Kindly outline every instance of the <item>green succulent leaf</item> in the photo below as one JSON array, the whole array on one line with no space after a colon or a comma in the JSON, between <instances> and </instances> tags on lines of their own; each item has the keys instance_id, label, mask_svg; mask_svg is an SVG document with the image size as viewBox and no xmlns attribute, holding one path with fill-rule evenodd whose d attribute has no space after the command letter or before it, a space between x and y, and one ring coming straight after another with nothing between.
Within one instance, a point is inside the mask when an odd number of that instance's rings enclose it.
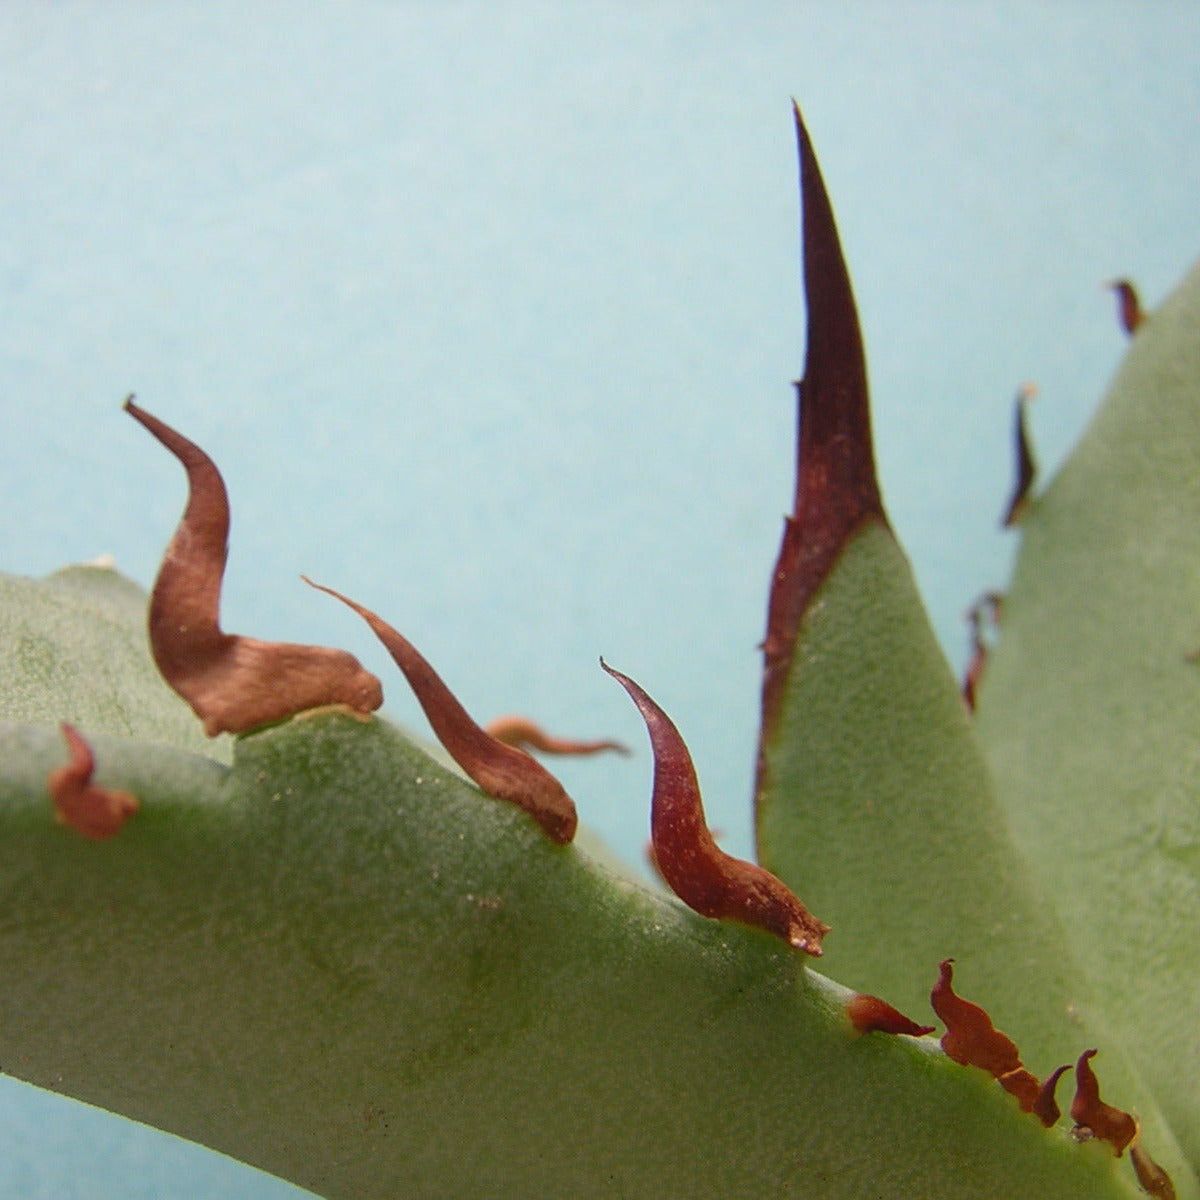
<instances>
[{"instance_id":1,"label":"green succulent leaf","mask_svg":"<svg viewBox=\"0 0 1200 1200\"><path fill-rule=\"evenodd\" d=\"M794 512L786 524L768 607L757 807L758 856L832 927L826 961L849 981L907 1008L925 1007L938 961L954 956L1001 1021L1039 1033L1047 1066L1078 1051L1067 1005L1082 1001L1061 971L1068 945L1010 842L961 699L923 609L912 574L886 520L875 472L865 359L852 290L834 219L809 140L797 113L803 204L804 277L808 316L806 364L799 391L798 454Z\"/></svg>"},{"instance_id":2,"label":"green succulent leaf","mask_svg":"<svg viewBox=\"0 0 1200 1200\"><path fill-rule=\"evenodd\" d=\"M1137 331L1132 353L1085 443L1045 496L1018 495L1025 542L976 722L969 720L884 512L873 467L865 360L848 275L813 151L798 115L809 319L796 497L773 578L766 641L757 810L761 859L832 927L825 962L853 991L818 974L784 941L733 921L708 919L630 881L580 845L549 839L526 812L485 795L385 720L319 709L223 742L203 739L188 709L159 679L145 647L146 596L107 568L74 568L41 582L0 576L0 1060L11 1075L188 1137L334 1199L379 1196L949 1198L1134 1196L1134 1176L1107 1145L1042 1127L996 1081L1076 1062L1091 1127L1137 1132L1127 1108L1176 1186L1149 1182L1155 1196L1198 1197L1197 1066L1200 747L1192 708L1200 683L1200 448L1200 270ZM62 824L97 794L77 778L69 802L47 788L66 760L62 721L77 726L96 753L95 784L129 793L104 819ZM936 975L935 1009L952 1030L941 1049L918 1028ZM972 1028L986 1031L992 1074L971 1065ZM952 957L961 987L988 1011L951 992Z\"/></svg>"},{"instance_id":3,"label":"green succulent leaf","mask_svg":"<svg viewBox=\"0 0 1200 1200\"><path fill-rule=\"evenodd\" d=\"M771 789L759 799L759 852L763 864L786 881L831 926L822 966L851 987L877 993L919 1020L928 1010L928 997L940 959L955 957L958 977L1020 1047L1025 1064L1041 1078L1091 1045L1102 1047L1101 1071L1108 1100L1140 1113L1147 1143L1175 1180L1179 1195L1194 1194L1191 1172L1157 1106L1154 1093L1135 1069L1095 1002L1100 989L1075 961L1074 943L1010 837L960 695L917 596L907 562L886 527L872 523L848 544L804 620L775 738L765 747Z\"/></svg>"},{"instance_id":4,"label":"green succulent leaf","mask_svg":"<svg viewBox=\"0 0 1200 1200\"><path fill-rule=\"evenodd\" d=\"M831 926L824 965L849 984L884 995L902 1008L926 1008L939 961L950 956L1001 1026L1010 1030L1030 1056L1050 1067L1078 1048L1079 1031L1065 1010L1080 998L1062 972L1069 953L1064 934L1011 844L961 698L920 602L907 561L886 527L872 523L851 539L801 624L777 736L767 746L769 789L759 800L759 851L762 862L792 885Z\"/></svg>"},{"instance_id":5,"label":"green succulent leaf","mask_svg":"<svg viewBox=\"0 0 1200 1200\"><path fill-rule=\"evenodd\" d=\"M1022 543L1012 585L1004 601L1000 640L983 677L976 723L1014 837L1070 931L1076 959L1096 982L1107 1019L1137 1062L1193 1163L1200 1163L1200 1109L1195 1082L1200 1073L1200 671L1194 656L1200 637L1200 265L1165 303L1139 326L1107 398L1074 454L1044 493L1031 499L1021 523Z\"/></svg>"},{"instance_id":6,"label":"green succulent leaf","mask_svg":"<svg viewBox=\"0 0 1200 1200\"><path fill-rule=\"evenodd\" d=\"M92 733L106 733L166 743L230 761L229 738L206 739L192 713L163 681L146 651L146 617L148 598L144 590L107 565L80 565L65 568L42 580L0 574L0 720L30 725L55 725L64 720Z\"/></svg>"},{"instance_id":7,"label":"green succulent leaf","mask_svg":"<svg viewBox=\"0 0 1200 1200\"><path fill-rule=\"evenodd\" d=\"M54 821L44 779L65 755L54 727L6 723L0 735L0 1049L8 1073L207 1144L328 1196L694 1196L1130 1197L1133 1179L1102 1145L1080 1146L1031 1120L982 1072L953 1064L928 1040L854 1033L844 1011L850 993L807 969L795 952L763 932L700 917L613 874L575 846L554 846L525 813L487 797L437 764L386 721L319 712L237 740L232 767L177 748L106 735L92 737L104 781L139 795L142 809L112 841L90 842ZM80 607L78 637L94 642L85 662L123 644L125 632ZM35 620L36 587L5 591L6 620Z\"/></svg>"},{"instance_id":8,"label":"green succulent leaf","mask_svg":"<svg viewBox=\"0 0 1200 1200\"><path fill-rule=\"evenodd\" d=\"M1094 950L1106 945L1118 920L1095 877L1081 907L1057 907L1056 860L1069 852L1066 838L1042 850L1040 871L1031 866L1013 833L959 690L930 626L906 560L889 528L875 484L866 379L854 305L827 199L800 125L809 350L800 391L799 454L794 515L787 522L769 604L757 805L758 857L831 926L825 962L834 975L920 1016L937 962L950 957L1001 1028L1017 1039L1026 1065L1041 1078L1089 1045L1103 1046L1107 1095L1139 1113L1148 1142L1188 1190L1196 1178L1163 1113L1136 1045L1108 1027L1109 1005L1096 1002L1110 982L1076 961L1076 925L1091 913ZM1008 788L1027 803L1050 803L1040 785L1046 771L1010 744L1000 747L996 759L1028 768ZM1011 676L1010 712L1030 716L1023 674L1046 676L1047 648L1041 644ZM1159 471L1136 449L1146 430L1126 419L1110 446L1130 449L1126 472ZM1064 587L1042 560L1031 573L1059 599L1096 594L1088 585ZM1086 662L1103 657L1104 637L1071 641L1073 655ZM1111 706L1122 687L1115 672L1091 691L1098 704ZM1106 597L1104 612L1127 621L1136 597ZM1123 963L1137 993L1155 986L1133 957ZM1064 507L1060 537L1073 540L1081 512ZM1112 493L1112 463L1097 471L1090 487ZM1160 355L1176 369L1189 358L1168 345ZM1188 975L1188 1019L1195 1018L1196 977ZM1078 729L1076 746L1084 758L1092 751L1088 733ZM1130 587L1155 588L1134 564ZM1133 522L1127 536L1144 549L1143 523ZM1200 546L1177 547L1200 571ZM1087 561L1100 563L1106 555L1097 537ZM1047 733L1042 748L1053 757L1057 737ZM1065 829L1081 809L1067 802ZM1170 452L1195 468L1194 453ZM1038 838L1034 815L1026 835ZM1172 489L1155 490L1160 505ZM1187 937L1172 920L1173 938Z\"/></svg>"}]
</instances>

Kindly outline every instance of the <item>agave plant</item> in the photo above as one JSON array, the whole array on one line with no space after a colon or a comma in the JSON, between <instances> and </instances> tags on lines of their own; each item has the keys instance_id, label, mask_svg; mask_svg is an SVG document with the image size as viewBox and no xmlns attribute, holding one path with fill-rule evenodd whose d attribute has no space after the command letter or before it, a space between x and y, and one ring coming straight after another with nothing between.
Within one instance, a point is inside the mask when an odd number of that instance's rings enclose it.
<instances>
[{"instance_id":1,"label":"agave plant","mask_svg":"<svg viewBox=\"0 0 1200 1200\"><path fill-rule=\"evenodd\" d=\"M1012 586L979 606L967 703L933 635L875 482L863 349L849 279L811 145L798 114L808 323L794 501L769 589L755 807L759 865L725 855L709 831L685 739L643 684L602 663L644 717L655 765L650 817L655 859L674 896L636 883L577 840L575 803L527 750L533 727L480 728L417 649L380 615L320 583L374 629L423 705L448 759L379 716L380 682L344 651L262 642L223 631L218 615L230 509L218 469L199 447L130 400L126 407L186 468L190 499L150 597L105 566L70 567L42 581L0 576L3 682L0 704L0 1062L11 1075L188 1137L329 1197L1097 1197L1200 1196L1200 1118L1193 1084L1200 1061L1200 821L1197 817L1200 596L1200 269L1145 319L1124 291L1131 349L1089 431L1053 484L1037 492L1022 400L1017 407L1019 482L1008 511L1023 539ZM229 732L232 754L214 753L208 737Z\"/></svg>"}]
</instances>

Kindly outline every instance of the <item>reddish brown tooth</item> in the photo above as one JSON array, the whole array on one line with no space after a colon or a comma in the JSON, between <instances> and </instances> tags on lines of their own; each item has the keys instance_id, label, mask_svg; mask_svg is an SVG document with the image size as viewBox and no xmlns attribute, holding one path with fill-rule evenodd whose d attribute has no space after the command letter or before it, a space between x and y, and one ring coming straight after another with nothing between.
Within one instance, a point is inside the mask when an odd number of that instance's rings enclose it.
<instances>
[{"instance_id":1,"label":"reddish brown tooth","mask_svg":"<svg viewBox=\"0 0 1200 1200\"><path fill-rule=\"evenodd\" d=\"M442 745L463 770L487 795L516 804L530 814L553 841L563 845L571 842L577 829L576 807L558 780L528 754L491 736L473 720L427 660L397 630L368 609L336 591L304 577L306 583L346 604L367 622L405 676Z\"/></svg>"},{"instance_id":2,"label":"reddish brown tooth","mask_svg":"<svg viewBox=\"0 0 1200 1200\"><path fill-rule=\"evenodd\" d=\"M1145 314L1141 306L1138 294L1133 284L1127 278L1110 282L1107 286L1116 294L1118 302L1118 314L1121 325L1127 334L1133 335L1145 320Z\"/></svg>"},{"instance_id":3,"label":"reddish brown tooth","mask_svg":"<svg viewBox=\"0 0 1200 1200\"><path fill-rule=\"evenodd\" d=\"M1040 1084L1036 1077L1022 1066L998 1077L998 1081L1004 1089L1016 1098L1023 1112L1033 1112L1040 1095Z\"/></svg>"},{"instance_id":4,"label":"reddish brown tooth","mask_svg":"<svg viewBox=\"0 0 1200 1200\"><path fill-rule=\"evenodd\" d=\"M484 728L489 735L506 744L529 753L534 751L546 754L568 756L584 756L610 751L623 755L629 755L629 749L620 742L609 740L584 741L558 738L550 735L530 719L517 715L508 715L491 720Z\"/></svg>"},{"instance_id":5,"label":"reddish brown tooth","mask_svg":"<svg viewBox=\"0 0 1200 1200\"><path fill-rule=\"evenodd\" d=\"M952 958L941 962L939 979L931 993L931 1002L935 1012L948 1028L941 1040L942 1048L949 1057L960 1064L980 1067L998 1078L1022 1067L1019 1051L1011 1039L995 1028L988 1014L983 1008L959 997L953 990Z\"/></svg>"},{"instance_id":6,"label":"reddish brown tooth","mask_svg":"<svg viewBox=\"0 0 1200 1200\"><path fill-rule=\"evenodd\" d=\"M967 612L966 617L971 632L971 657L964 675L962 686L963 699L969 712L974 712L979 691L985 671L990 651L983 632L985 619L988 615L992 624L998 624L1003 597L997 592L989 592L980 597Z\"/></svg>"},{"instance_id":7,"label":"reddish brown tooth","mask_svg":"<svg viewBox=\"0 0 1200 1200\"><path fill-rule=\"evenodd\" d=\"M1038 1097L1033 1107L1032 1111L1047 1128L1054 1126L1061 1117L1061 1110L1056 1099L1056 1089L1059 1080L1064 1073L1071 1069L1069 1064L1058 1067L1041 1085Z\"/></svg>"},{"instance_id":8,"label":"reddish brown tooth","mask_svg":"<svg viewBox=\"0 0 1200 1200\"><path fill-rule=\"evenodd\" d=\"M60 727L70 754L69 763L49 773L47 784L59 821L87 837L94 839L112 838L137 811L139 806L137 798L128 792L102 787L91 782L95 766L94 755L88 743L72 725L63 722Z\"/></svg>"},{"instance_id":9,"label":"reddish brown tooth","mask_svg":"<svg viewBox=\"0 0 1200 1200\"><path fill-rule=\"evenodd\" d=\"M201 449L159 419L138 407L130 396L124 409L180 460L188 475L189 495L183 518L169 545L152 592L149 615L149 635L153 657L164 680L193 708L210 737L222 732L239 733L292 716L298 712L330 705L344 705L359 713L371 713L382 704L382 685L351 654L335 649L263 641L224 633L219 626L220 595L227 556L229 509L225 486L216 465Z\"/></svg>"},{"instance_id":10,"label":"reddish brown tooth","mask_svg":"<svg viewBox=\"0 0 1200 1200\"><path fill-rule=\"evenodd\" d=\"M1136 1176L1143 1190L1156 1200L1176 1200L1176 1192L1169 1176L1149 1155L1141 1146L1139 1138L1135 1138L1130 1147L1130 1153Z\"/></svg>"},{"instance_id":11,"label":"reddish brown tooth","mask_svg":"<svg viewBox=\"0 0 1200 1200\"><path fill-rule=\"evenodd\" d=\"M1026 511L1031 497L1031 490L1037 474L1036 462L1033 456L1026 413L1028 402L1037 395L1036 385L1026 382L1018 391L1014 404L1014 440L1016 467L1016 476L1013 491L1001 522L1002 527L1009 528L1018 524Z\"/></svg>"},{"instance_id":12,"label":"reddish brown tooth","mask_svg":"<svg viewBox=\"0 0 1200 1200\"><path fill-rule=\"evenodd\" d=\"M846 1011L857 1032L864 1034L874 1032L920 1037L933 1032L936 1027L919 1025L880 998L865 994L855 994L845 1003Z\"/></svg>"},{"instance_id":13,"label":"reddish brown tooth","mask_svg":"<svg viewBox=\"0 0 1200 1200\"><path fill-rule=\"evenodd\" d=\"M645 720L655 758L651 824L655 861L666 882L683 902L703 916L731 919L768 931L808 954L820 956L822 939L829 931L778 878L756 865L721 852L707 826L694 766L681 735L665 713L633 680L601 662L602 667L625 688Z\"/></svg>"},{"instance_id":14,"label":"reddish brown tooth","mask_svg":"<svg viewBox=\"0 0 1200 1200\"><path fill-rule=\"evenodd\" d=\"M964 675L962 686L963 700L969 712L974 712L976 707L978 692L987 663L989 651L982 634L981 618L977 608L973 608L967 617L971 631L971 656Z\"/></svg>"},{"instance_id":15,"label":"reddish brown tooth","mask_svg":"<svg viewBox=\"0 0 1200 1200\"><path fill-rule=\"evenodd\" d=\"M1090 1061L1098 1052L1092 1048L1081 1055L1075 1066L1076 1090L1069 1113L1077 1126L1090 1130L1096 1137L1109 1142L1119 1157L1138 1132L1136 1122L1131 1115L1101 1101L1098 1081Z\"/></svg>"}]
</instances>

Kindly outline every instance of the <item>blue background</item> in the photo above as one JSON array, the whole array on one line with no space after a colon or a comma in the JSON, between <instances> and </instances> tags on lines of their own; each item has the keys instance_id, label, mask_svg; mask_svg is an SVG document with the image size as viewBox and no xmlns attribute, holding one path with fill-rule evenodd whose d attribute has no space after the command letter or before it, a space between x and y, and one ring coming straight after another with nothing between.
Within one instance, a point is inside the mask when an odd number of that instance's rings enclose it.
<instances>
[{"instance_id":1,"label":"blue background","mask_svg":"<svg viewBox=\"0 0 1200 1200\"><path fill-rule=\"evenodd\" d=\"M1084 425L1124 346L1103 281L1128 273L1155 304L1200 252L1200 8L1192 4L271 4L8 4L0 9L0 482L3 568L33 576L104 552L148 586L184 499L180 468L118 409L127 391L204 446L222 466L233 501L234 528L223 618L235 632L348 647L384 675L390 713L420 731L421 715L372 638L343 609L299 584L302 570L377 609L416 641L479 717L520 710L567 734L624 737L639 756L562 768L586 822L633 862L645 837L649 764L637 715L596 665L598 653L639 679L674 716L694 750L711 818L734 853L750 853L749 795L766 584L792 487L793 390L804 350L791 96L803 104L838 216L867 338L884 495L952 662L965 658L964 608L981 589L1003 584L1014 544L995 527L1011 482L1010 398L1027 378L1042 388L1032 414L1042 469L1053 468ZM211 1154L0 1079L0 1195L98 1200L298 1195Z\"/></svg>"}]
</instances>

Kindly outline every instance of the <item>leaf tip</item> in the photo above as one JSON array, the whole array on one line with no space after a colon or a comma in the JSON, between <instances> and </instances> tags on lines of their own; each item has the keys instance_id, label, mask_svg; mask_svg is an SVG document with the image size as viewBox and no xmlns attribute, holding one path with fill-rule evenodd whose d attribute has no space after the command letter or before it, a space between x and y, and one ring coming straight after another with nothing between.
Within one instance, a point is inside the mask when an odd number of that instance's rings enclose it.
<instances>
[{"instance_id":1,"label":"leaf tip","mask_svg":"<svg viewBox=\"0 0 1200 1200\"><path fill-rule=\"evenodd\" d=\"M828 193L799 106L793 99L800 177L803 280L807 312L804 376L797 386L798 408L795 489L792 514L787 518L770 588L763 649L762 718L759 753L759 795L765 787L764 746L775 730L800 624L810 604L849 539L868 520L886 521L875 466L865 355L855 299Z\"/></svg>"}]
</instances>

